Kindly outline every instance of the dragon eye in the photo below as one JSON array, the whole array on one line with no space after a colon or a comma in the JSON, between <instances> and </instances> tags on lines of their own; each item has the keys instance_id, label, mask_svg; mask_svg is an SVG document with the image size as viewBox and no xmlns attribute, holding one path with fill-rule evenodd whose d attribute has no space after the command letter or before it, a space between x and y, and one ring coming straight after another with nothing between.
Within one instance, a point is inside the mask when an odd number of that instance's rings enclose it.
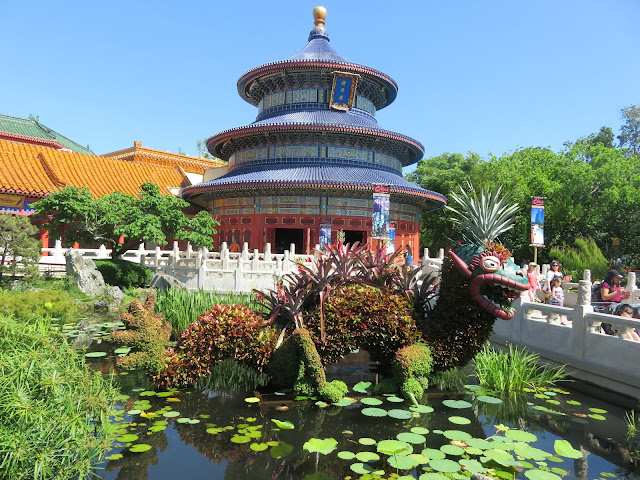
<instances>
[{"instance_id":1,"label":"dragon eye","mask_svg":"<svg viewBox=\"0 0 640 480\"><path fill-rule=\"evenodd\" d=\"M480 265L482 269L488 272L494 272L498 270L501 266L501 262L497 257L491 256L486 256L481 259Z\"/></svg>"}]
</instances>

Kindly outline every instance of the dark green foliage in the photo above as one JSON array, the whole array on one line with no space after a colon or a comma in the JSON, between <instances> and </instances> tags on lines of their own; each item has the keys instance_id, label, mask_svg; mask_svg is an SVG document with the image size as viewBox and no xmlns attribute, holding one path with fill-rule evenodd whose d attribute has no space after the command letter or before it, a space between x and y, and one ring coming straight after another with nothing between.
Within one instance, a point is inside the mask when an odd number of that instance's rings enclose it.
<instances>
[{"instance_id":1,"label":"dark green foliage","mask_svg":"<svg viewBox=\"0 0 640 480\"><path fill-rule=\"evenodd\" d=\"M117 358L118 365L124 368L142 368L150 374L156 374L164 368L166 360L165 349L169 343L171 332L171 326L168 322L164 322L162 314L154 314L154 295L150 291L144 305L137 300L130 303L128 311L120 315L120 320L126 325L126 330L113 331L110 337L112 341L131 346L133 351L126 356Z\"/></svg>"},{"instance_id":2,"label":"dark green foliage","mask_svg":"<svg viewBox=\"0 0 640 480\"><path fill-rule=\"evenodd\" d=\"M321 398L325 401L329 403L333 403L337 402L345 396L348 391L348 388L345 383L339 380L334 380L327 384L319 390L319 394Z\"/></svg>"},{"instance_id":3,"label":"dark green foliage","mask_svg":"<svg viewBox=\"0 0 640 480\"><path fill-rule=\"evenodd\" d=\"M398 393L398 386L393 378L385 378L381 381L375 385L374 389L375 393L384 394Z\"/></svg>"},{"instance_id":4,"label":"dark green foliage","mask_svg":"<svg viewBox=\"0 0 640 480\"><path fill-rule=\"evenodd\" d=\"M401 384L400 389L401 394L406 398L411 399L411 396L418 400L423 396L424 392L423 386L421 384L416 378L408 378Z\"/></svg>"},{"instance_id":5,"label":"dark green foliage","mask_svg":"<svg viewBox=\"0 0 640 480\"><path fill-rule=\"evenodd\" d=\"M0 280L2 278L4 271L9 271L14 277L17 271L27 277L33 277L38 275L38 260L40 256L41 241L32 237L38 233L38 228L30 222L29 217L21 215L15 215L8 213L0 213Z\"/></svg>"},{"instance_id":6,"label":"dark green foliage","mask_svg":"<svg viewBox=\"0 0 640 480\"><path fill-rule=\"evenodd\" d=\"M609 262L604 256L592 238L577 238L574 242L575 248L564 247L558 248L552 248L549 253L550 257L557 258L562 264L562 272L566 275L570 274L574 277L575 281L582 278L585 269L590 269L592 279L604 279L609 268Z\"/></svg>"},{"instance_id":7,"label":"dark green foliage","mask_svg":"<svg viewBox=\"0 0 640 480\"><path fill-rule=\"evenodd\" d=\"M223 359L235 359L238 363L261 372L269 360L275 348L277 333L264 318L245 306L233 305L214 305L211 310L202 314L196 322L192 323L177 342L175 348L166 349L168 360L165 370L152 378L158 385L167 388L193 385L200 379L208 376L215 365Z\"/></svg>"},{"instance_id":8,"label":"dark green foliage","mask_svg":"<svg viewBox=\"0 0 640 480\"><path fill-rule=\"evenodd\" d=\"M492 331L493 325L496 319L478 304L470 298L468 281L460 275L447 254L444 259L439 294L439 299L433 310L429 314L427 319L419 318L416 324L425 342L429 347L434 360L434 371L445 370L452 367L466 365L482 348Z\"/></svg>"},{"instance_id":9,"label":"dark green foliage","mask_svg":"<svg viewBox=\"0 0 640 480\"><path fill-rule=\"evenodd\" d=\"M316 392L316 388L312 379L305 375L297 380L293 385L294 392L300 395L308 396L312 396Z\"/></svg>"},{"instance_id":10,"label":"dark green foliage","mask_svg":"<svg viewBox=\"0 0 640 480\"><path fill-rule=\"evenodd\" d=\"M148 285L152 277L152 271L147 267L138 263L130 262L126 260L95 260L96 267L102 275L106 284L113 286L118 286L122 288L135 287L143 287Z\"/></svg>"},{"instance_id":11,"label":"dark green foliage","mask_svg":"<svg viewBox=\"0 0 640 480\"><path fill-rule=\"evenodd\" d=\"M412 378L428 378L432 371L433 367L433 360L430 349L427 346L419 344L412 344L397 351L394 359L392 365L394 377L400 383Z\"/></svg>"},{"instance_id":12,"label":"dark green foliage","mask_svg":"<svg viewBox=\"0 0 640 480\"><path fill-rule=\"evenodd\" d=\"M100 372L91 371L85 366L83 358L60 336L50 330L49 321L42 319L32 319L31 324L0 316L0 424L0 476L5 479L18 480L38 480L80 478L90 478L93 463L111 447L111 426L108 420L108 412L114 404L118 393Z\"/></svg>"},{"instance_id":13,"label":"dark green foliage","mask_svg":"<svg viewBox=\"0 0 640 480\"><path fill-rule=\"evenodd\" d=\"M376 288L354 284L340 288L325 302L324 311L326 327L326 340L322 340L320 334L320 320L318 311L305 318L309 330L313 332L313 338L321 358L326 363L337 362L348 353L357 348L362 348L368 352L373 360L389 365L396 351L401 348L412 343L416 337L416 326L412 317L413 307L410 301L403 296L383 292Z\"/></svg>"},{"instance_id":14,"label":"dark green foliage","mask_svg":"<svg viewBox=\"0 0 640 480\"><path fill-rule=\"evenodd\" d=\"M314 391L323 388L326 383L326 378L323 366L315 345L308 330L304 329L296 329L274 353L266 369L267 373L271 375L273 384L280 387L289 387L309 381Z\"/></svg>"},{"instance_id":15,"label":"dark green foliage","mask_svg":"<svg viewBox=\"0 0 640 480\"><path fill-rule=\"evenodd\" d=\"M232 359L223 359L213 367L209 376L198 381L197 385L202 388L212 391L218 391L223 390L227 391L252 390L267 384L269 380L268 375L259 372L254 369L243 365Z\"/></svg>"}]
</instances>

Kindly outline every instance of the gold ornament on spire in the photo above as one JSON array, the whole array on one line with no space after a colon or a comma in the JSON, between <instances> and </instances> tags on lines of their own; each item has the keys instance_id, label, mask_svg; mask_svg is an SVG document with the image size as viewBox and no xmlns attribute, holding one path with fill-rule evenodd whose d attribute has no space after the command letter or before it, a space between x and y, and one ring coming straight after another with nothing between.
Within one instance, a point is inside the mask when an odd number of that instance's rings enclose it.
<instances>
[{"instance_id":1,"label":"gold ornament on spire","mask_svg":"<svg viewBox=\"0 0 640 480\"><path fill-rule=\"evenodd\" d=\"M325 7L321 6L316 6L313 10L314 23L316 28L324 29L325 20L327 15L327 11Z\"/></svg>"}]
</instances>

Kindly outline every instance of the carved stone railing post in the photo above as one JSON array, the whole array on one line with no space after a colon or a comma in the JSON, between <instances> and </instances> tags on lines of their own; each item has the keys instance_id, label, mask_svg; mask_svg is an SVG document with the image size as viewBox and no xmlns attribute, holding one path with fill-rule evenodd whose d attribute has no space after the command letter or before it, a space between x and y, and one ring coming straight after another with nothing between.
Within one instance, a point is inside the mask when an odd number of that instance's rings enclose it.
<instances>
[{"instance_id":1,"label":"carved stone railing post","mask_svg":"<svg viewBox=\"0 0 640 480\"><path fill-rule=\"evenodd\" d=\"M264 261L268 262L272 261L271 245L270 243L266 243L264 251Z\"/></svg>"}]
</instances>

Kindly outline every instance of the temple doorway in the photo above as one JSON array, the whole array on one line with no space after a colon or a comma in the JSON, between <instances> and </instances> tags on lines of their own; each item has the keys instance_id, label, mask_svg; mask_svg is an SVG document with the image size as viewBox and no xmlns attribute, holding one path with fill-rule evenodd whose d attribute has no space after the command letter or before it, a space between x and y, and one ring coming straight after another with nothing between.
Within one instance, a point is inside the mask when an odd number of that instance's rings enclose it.
<instances>
[{"instance_id":1,"label":"temple doorway","mask_svg":"<svg viewBox=\"0 0 640 480\"><path fill-rule=\"evenodd\" d=\"M285 250L289 250L291 243L295 244L295 252L299 254L304 252L303 233L303 229L275 228L275 254L283 254Z\"/></svg>"},{"instance_id":2,"label":"temple doorway","mask_svg":"<svg viewBox=\"0 0 640 480\"><path fill-rule=\"evenodd\" d=\"M364 231L346 230L344 231L345 239L344 243L346 244L348 243L352 245L356 242L359 242L359 245L364 245L365 233Z\"/></svg>"}]
</instances>

